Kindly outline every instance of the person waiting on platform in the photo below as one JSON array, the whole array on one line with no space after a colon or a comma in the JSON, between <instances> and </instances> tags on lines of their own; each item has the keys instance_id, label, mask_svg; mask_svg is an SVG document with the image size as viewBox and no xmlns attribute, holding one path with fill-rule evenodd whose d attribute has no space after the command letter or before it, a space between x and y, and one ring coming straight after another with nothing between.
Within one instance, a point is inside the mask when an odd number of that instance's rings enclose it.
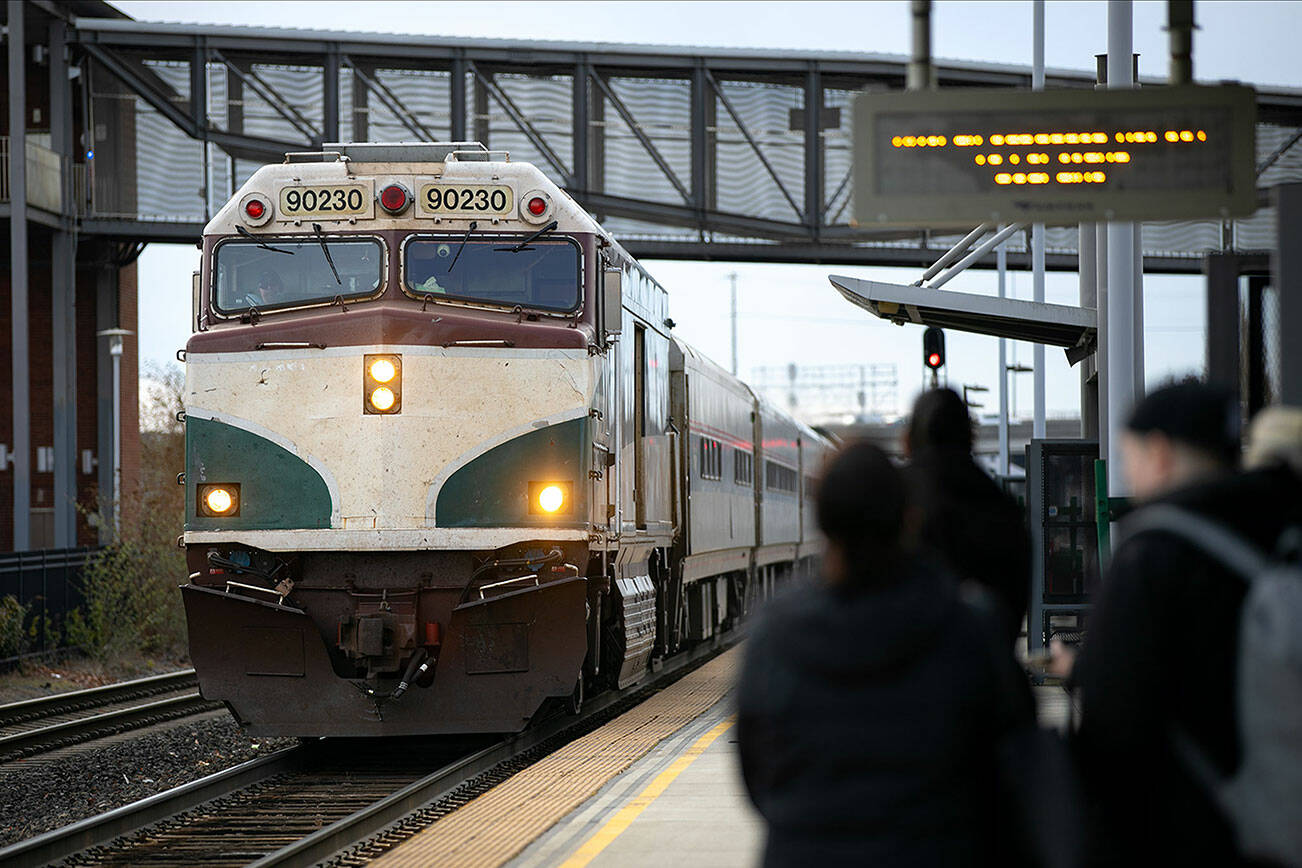
<instances>
[{"instance_id":1,"label":"person waiting on platform","mask_svg":"<svg viewBox=\"0 0 1302 868\"><path fill-rule=\"evenodd\" d=\"M987 588L1002 605L1006 631L1011 645L1020 632L1029 599L1031 552L1023 511L972 459L973 427L966 405L955 391L945 388L925 391L914 404L904 443L910 462L905 472L911 501L917 506L919 544L942 560L953 574Z\"/></svg>"},{"instance_id":2,"label":"person waiting on platform","mask_svg":"<svg viewBox=\"0 0 1302 868\"><path fill-rule=\"evenodd\" d=\"M828 541L822 582L799 587L767 605L749 639L738 694L738 737L743 774L750 798L768 823L765 866L1004 866L1022 864L1010 854L1008 807L998 794L998 745L1009 732L1035 724L1030 692L1005 643L993 601L979 606L961 597L955 578L906 550L903 539L906 499L904 478L880 449L861 442L844 448L830 463L817 494L818 523Z\"/></svg>"},{"instance_id":3,"label":"person waiting on platform","mask_svg":"<svg viewBox=\"0 0 1302 868\"><path fill-rule=\"evenodd\" d=\"M1288 528L1302 527L1302 483L1286 461L1269 460L1269 455L1298 455L1301 448L1263 450L1262 468L1238 474L1240 404L1231 393L1197 383L1182 383L1154 391L1135 407L1122 441L1125 474L1140 508L1121 523L1120 536L1078 659L1056 643L1051 672L1070 677L1080 689L1081 720L1076 742L1082 778L1092 810L1092 865L1252 865L1238 855L1233 828L1187 758L1190 744L1221 775L1229 775L1240 765L1242 747L1236 725L1236 668L1246 581L1190 539L1171 531L1147 531L1125 540L1127 522L1140 522L1149 504L1172 506L1230 531L1269 554Z\"/></svg>"}]
</instances>

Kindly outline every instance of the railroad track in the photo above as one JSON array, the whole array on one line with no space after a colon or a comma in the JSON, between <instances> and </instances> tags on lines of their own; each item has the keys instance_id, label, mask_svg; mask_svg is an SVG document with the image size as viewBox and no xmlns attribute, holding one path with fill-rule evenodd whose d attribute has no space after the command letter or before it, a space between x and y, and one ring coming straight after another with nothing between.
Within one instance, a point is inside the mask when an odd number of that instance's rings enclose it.
<instances>
[{"instance_id":1,"label":"railroad track","mask_svg":"<svg viewBox=\"0 0 1302 868\"><path fill-rule=\"evenodd\" d=\"M199 696L194 670L177 672L0 706L0 763L219 708L221 704L207 701Z\"/></svg>"},{"instance_id":2,"label":"railroad track","mask_svg":"<svg viewBox=\"0 0 1302 868\"><path fill-rule=\"evenodd\" d=\"M0 850L0 866L34 866L62 860L73 866L107 866L150 864L222 866L302 866L333 860L336 864L359 865L571 740L586 734L739 641L738 630L676 657L645 682L622 691L608 690L591 699L577 718L557 713L519 734L501 739L450 738L365 740L323 739L277 752L183 786Z\"/></svg>"}]
</instances>

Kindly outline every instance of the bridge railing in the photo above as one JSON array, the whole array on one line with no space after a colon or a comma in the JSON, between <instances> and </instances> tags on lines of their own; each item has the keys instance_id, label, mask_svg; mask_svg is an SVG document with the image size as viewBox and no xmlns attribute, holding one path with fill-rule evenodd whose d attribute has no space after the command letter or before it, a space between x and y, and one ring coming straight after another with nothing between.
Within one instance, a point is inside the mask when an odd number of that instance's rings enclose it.
<instances>
[{"instance_id":1,"label":"bridge railing","mask_svg":"<svg viewBox=\"0 0 1302 868\"><path fill-rule=\"evenodd\" d=\"M62 191L65 183L71 184L71 203L76 214L81 217L87 213L86 165L63 160L59 154L29 137L26 142L26 170L27 204L55 214L62 211ZM0 202L11 201L11 141L9 136L0 136Z\"/></svg>"}]
</instances>

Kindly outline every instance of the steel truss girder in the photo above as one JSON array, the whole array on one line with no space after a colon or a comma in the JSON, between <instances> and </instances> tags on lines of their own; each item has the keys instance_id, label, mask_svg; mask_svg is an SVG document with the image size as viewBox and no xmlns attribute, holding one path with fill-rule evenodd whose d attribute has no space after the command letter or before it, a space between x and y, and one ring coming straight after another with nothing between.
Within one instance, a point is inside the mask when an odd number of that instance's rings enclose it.
<instances>
[{"instance_id":1,"label":"steel truss girder","mask_svg":"<svg viewBox=\"0 0 1302 868\"><path fill-rule=\"evenodd\" d=\"M386 107L413 136L427 140L439 137L376 76L376 69L436 69L450 72L451 140L468 140L467 75L493 100L575 197L595 213L696 230L706 251L713 233L770 241L763 256L780 247L799 261L817 261L820 242L836 249L866 237L839 222L848 204L851 175L845 174L827 195L821 119L825 89L853 91L868 86L898 87L903 80L903 63L867 55L720 50L711 54L687 49L452 39L263 29L178 26L98 19L76 19L68 41L88 53L185 134L209 142L242 159L278 162L285 151L306 149L339 138L339 71L344 66L355 72L354 114L367 95ZM214 128L193 101L184 100L138 59L142 56L191 61L193 74L201 58L211 57L228 66L241 85L259 94L308 141L281 141ZM730 81L762 82L804 92L804 196L787 187L723 86ZM794 212L795 222L747 216L716 200L715 106L722 104L780 196ZM612 86L612 79L666 78L683 80L692 88L686 123L690 131L691 177L680 177ZM605 191L603 111L614 109L682 200L681 204L626 198ZM504 74L569 77L572 82L571 166L494 76ZM323 129L318 131L299 109L250 69L253 63L320 67L323 74ZM939 66L938 79L947 86L1027 87L1030 72L979 64ZM1259 96L1261 120L1302 125L1302 98L1283 92ZM1054 87L1092 87L1092 76L1054 72L1047 83ZM883 262L891 257L879 250L865 258ZM1173 271L1195 271L1173 257ZM666 240L663 244L685 251L684 242Z\"/></svg>"},{"instance_id":2,"label":"steel truss girder","mask_svg":"<svg viewBox=\"0 0 1302 868\"><path fill-rule=\"evenodd\" d=\"M499 104L519 129L559 175L573 185L574 176L538 130L533 125L510 97L497 83L492 76L482 73L473 61L467 61L466 66L476 79ZM459 84L464 88L464 82L453 81L452 85L455 89Z\"/></svg>"}]
</instances>

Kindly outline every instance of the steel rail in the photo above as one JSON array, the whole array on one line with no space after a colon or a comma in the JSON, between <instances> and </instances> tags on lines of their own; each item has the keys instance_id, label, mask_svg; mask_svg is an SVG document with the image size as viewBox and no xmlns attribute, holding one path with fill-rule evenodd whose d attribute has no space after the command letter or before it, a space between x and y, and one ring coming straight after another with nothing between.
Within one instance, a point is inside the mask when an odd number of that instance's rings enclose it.
<instances>
[{"instance_id":1,"label":"steel rail","mask_svg":"<svg viewBox=\"0 0 1302 868\"><path fill-rule=\"evenodd\" d=\"M195 691L180 696L170 697L36 728L0 736L0 761L31 755L42 751L76 744L133 729L221 708L222 704L204 699Z\"/></svg>"},{"instance_id":2,"label":"steel rail","mask_svg":"<svg viewBox=\"0 0 1302 868\"><path fill-rule=\"evenodd\" d=\"M644 693L650 693L665 679L730 648L740 640L744 628L737 628L665 661L658 673L624 689L604 691L585 703L579 715L554 718L446 766L355 813L250 864L249 868L267 868L316 864L356 844L361 843L422 806L450 795L458 786L495 767L583 725Z\"/></svg>"},{"instance_id":3,"label":"steel rail","mask_svg":"<svg viewBox=\"0 0 1302 868\"><path fill-rule=\"evenodd\" d=\"M116 838L240 790L276 775L294 770L306 754L306 746L287 748L113 810L0 849L0 866L39 866L62 860L80 851L109 842Z\"/></svg>"},{"instance_id":4,"label":"steel rail","mask_svg":"<svg viewBox=\"0 0 1302 868\"><path fill-rule=\"evenodd\" d=\"M359 810L250 864L261 866L310 865L363 842L398 823L414 811L445 798L462 785L552 740L581 735L584 725L593 724L650 694L665 680L737 644L745 628L737 628L671 658L640 682L622 690L607 690L591 698L577 717L558 715L450 763ZM311 745L283 750L117 809L41 835L0 850L0 865L42 865L109 842L280 774L304 769Z\"/></svg>"},{"instance_id":5,"label":"steel rail","mask_svg":"<svg viewBox=\"0 0 1302 868\"><path fill-rule=\"evenodd\" d=\"M197 686L197 678L193 669L180 671L97 687L36 698L0 705L0 729L20 723L104 706L137 698L189 688Z\"/></svg>"}]
</instances>

